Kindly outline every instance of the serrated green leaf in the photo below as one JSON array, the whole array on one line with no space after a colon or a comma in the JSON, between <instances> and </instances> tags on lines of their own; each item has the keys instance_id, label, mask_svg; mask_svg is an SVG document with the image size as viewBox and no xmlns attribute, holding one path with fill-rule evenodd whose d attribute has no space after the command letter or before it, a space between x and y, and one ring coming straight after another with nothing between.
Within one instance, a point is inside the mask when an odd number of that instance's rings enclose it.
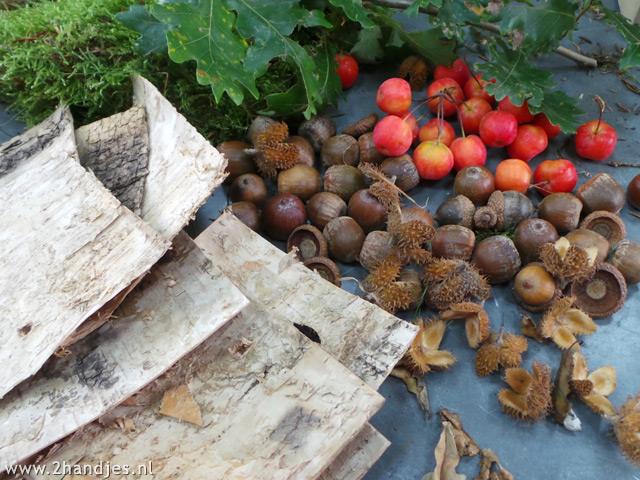
<instances>
[{"instance_id":1,"label":"serrated green leaf","mask_svg":"<svg viewBox=\"0 0 640 480\"><path fill-rule=\"evenodd\" d=\"M419 8L425 8L429 6L433 6L439 8L442 6L442 0L416 0L405 9L405 15L410 18L413 17L417 17L419 13Z\"/></svg>"},{"instance_id":2,"label":"serrated green leaf","mask_svg":"<svg viewBox=\"0 0 640 480\"><path fill-rule=\"evenodd\" d=\"M623 35L628 44L627 45L620 60L620 68L626 70L633 67L640 66L640 25L631 23L628 19L618 12L605 8L601 6L600 9L605 15L602 20L607 23L616 27L617 31Z\"/></svg>"},{"instance_id":3,"label":"serrated green leaf","mask_svg":"<svg viewBox=\"0 0 640 480\"><path fill-rule=\"evenodd\" d=\"M375 63L383 57L384 51L381 42L383 35L380 26L376 26L368 29L363 29L358 32L358 40L354 45L350 52L360 63Z\"/></svg>"},{"instance_id":4,"label":"serrated green leaf","mask_svg":"<svg viewBox=\"0 0 640 480\"><path fill-rule=\"evenodd\" d=\"M474 65L475 70L486 73L483 77L487 79L494 78L498 81L494 84L490 83L484 87L488 93L495 96L498 101L508 96L514 105L520 106L526 99L530 107L540 107L545 91L556 87L552 78L552 74L531 64L526 53L520 50L511 50L502 40L498 40L493 44L489 46L490 61ZM500 45L498 49L496 44Z\"/></svg>"},{"instance_id":5,"label":"serrated green leaf","mask_svg":"<svg viewBox=\"0 0 640 480\"><path fill-rule=\"evenodd\" d=\"M533 55L540 53L549 52L556 49L560 41L567 32L576 28L575 13L578 6L575 2L564 0L545 0L534 6L517 3L512 3L505 6L501 12L502 20L500 24L500 30L503 35L521 29L523 36L523 42L518 48L523 49Z\"/></svg>"},{"instance_id":6,"label":"serrated green leaf","mask_svg":"<svg viewBox=\"0 0 640 480\"><path fill-rule=\"evenodd\" d=\"M146 55L156 52L163 52L167 51L167 39L166 34L173 26L162 22L152 16L146 6L138 5L131 5L129 10L117 13L114 17L128 28L141 34L136 44L136 48L139 54Z\"/></svg>"},{"instance_id":7,"label":"serrated green leaf","mask_svg":"<svg viewBox=\"0 0 640 480\"><path fill-rule=\"evenodd\" d=\"M371 13L369 10L362 6L362 0L328 0L331 5L341 8L349 19L355 22L359 22L363 28L371 28L376 25L371 17Z\"/></svg>"},{"instance_id":8,"label":"serrated green leaf","mask_svg":"<svg viewBox=\"0 0 640 480\"><path fill-rule=\"evenodd\" d=\"M482 19L473 11L468 7L473 6L481 6L477 1L443 0L440 10L438 15L430 17L430 21L432 25L436 25L441 27L444 35L450 38L454 38L461 42L465 41L466 33L464 28L466 22L478 22Z\"/></svg>"},{"instance_id":9,"label":"serrated green leaf","mask_svg":"<svg viewBox=\"0 0 640 480\"><path fill-rule=\"evenodd\" d=\"M540 106L530 107L531 113L535 114L543 111L551 123L551 124L560 126L561 130L566 133L575 133L576 129L575 125L581 123L576 117L586 113L577 107L577 100L568 96L564 91L555 91L545 94Z\"/></svg>"},{"instance_id":10,"label":"serrated green leaf","mask_svg":"<svg viewBox=\"0 0 640 480\"><path fill-rule=\"evenodd\" d=\"M317 112L316 105L322 104L323 100L318 72L315 71L315 63L306 50L288 36L305 15L307 11L299 7L296 0L263 0L256 2L249 0L227 0L229 7L237 12L238 16L236 26L238 33L247 40L252 39L253 43L248 49L244 67L255 75L260 76L265 72L271 60L275 57L285 57L293 61L300 74L299 78L305 88L308 106L304 116L309 117Z\"/></svg>"},{"instance_id":11,"label":"serrated green leaf","mask_svg":"<svg viewBox=\"0 0 640 480\"><path fill-rule=\"evenodd\" d=\"M199 83L205 85L211 85L216 101L220 100L225 91L236 104L240 104L244 97L243 86L257 99L259 95L253 74L245 69L242 63L246 56L247 46L245 41L234 33L235 15L224 7L218 0L201 0L198 4L176 3L155 5L152 10L152 15L165 23L178 25L167 33L169 57L177 63L193 60L197 62L196 76Z\"/></svg>"},{"instance_id":12,"label":"serrated green leaf","mask_svg":"<svg viewBox=\"0 0 640 480\"><path fill-rule=\"evenodd\" d=\"M455 42L449 41L443 41L443 31L439 28L433 28L429 30L412 32L406 32L402 24L396 20L385 15L379 14L375 16L378 23L392 28L399 39L416 53L432 61L437 64L442 64L447 65L457 58L454 54Z\"/></svg>"}]
</instances>

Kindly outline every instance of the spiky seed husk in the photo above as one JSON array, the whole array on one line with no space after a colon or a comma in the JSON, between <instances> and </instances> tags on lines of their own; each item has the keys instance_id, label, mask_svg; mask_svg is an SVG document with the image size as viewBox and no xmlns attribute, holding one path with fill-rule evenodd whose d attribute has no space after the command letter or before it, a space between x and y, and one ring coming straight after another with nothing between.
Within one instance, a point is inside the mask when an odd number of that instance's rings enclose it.
<instances>
[{"instance_id":1,"label":"spiky seed husk","mask_svg":"<svg viewBox=\"0 0 640 480\"><path fill-rule=\"evenodd\" d=\"M420 328L405 356L405 362L410 370L416 374L423 374L433 370L442 370L447 369L455 363L455 358L450 352L438 350L446 328L446 323L441 319L431 320L419 319L415 324Z\"/></svg>"},{"instance_id":2,"label":"spiky seed husk","mask_svg":"<svg viewBox=\"0 0 640 480\"><path fill-rule=\"evenodd\" d=\"M289 133L287 124L283 122L274 122L267 127L258 135L255 146L256 149L261 151L261 155L256 156L256 164L260 172L267 178L273 178L277 175L277 171L293 167L298 162L299 154L298 146L284 142Z\"/></svg>"},{"instance_id":3,"label":"spiky seed husk","mask_svg":"<svg viewBox=\"0 0 640 480\"><path fill-rule=\"evenodd\" d=\"M607 415L611 416L615 413L615 409L609 400L605 396L599 395L588 395L582 399L594 412L600 415Z\"/></svg>"},{"instance_id":4,"label":"spiky seed husk","mask_svg":"<svg viewBox=\"0 0 640 480\"><path fill-rule=\"evenodd\" d=\"M390 209L393 205L399 205L400 201L400 196L396 188L384 182L374 182L369 188L370 193L376 197L381 204Z\"/></svg>"},{"instance_id":5,"label":"spiky seed husk","mask_svg":"<svg viewBox=\"0 0 640 480\"><path fill-rule=\"evenodd\" d=\"M554 243L546 243L540 249L540 259L550 273L555 277L565 284L575 281L580 282L584 281L592 277L595 272L595 255L597 255L597 250L581 248L575 245L570 245L568 240L563 236Z\"/></svg>"},{"instance_id":6,"label":"spiky seed husk","mask_svg":"<svg viewBox=\"0 0 640 480\"><path fill-rule=\"evenodd\" d=\"M564 349L572 348L579 349L579 345L576 342L576 338L574 334L591 334L597 330L597 326L589 316L581 310L572 306L575 301L575 297L561 297L556 299L544 314L540 329L542 335L547 338L551 338L558 346Z\"/></svg>"},{"instance_id":7,"label":"spiky seed husk","mask_svg":"<svg viewBox=\"0 0 640 480\"><path fill-rule=\"evenodd\" d=\"M552 406L551 393L551 368L534 360L532 369L533 375L521 368L509 369L505 372L504 380L513 390L504 389L497 395L502 408L511 417L527 421L538 421L548 414Z\"/></svg>"},{"instance_id":8,"label":"spiky seed husk","mask_svg":"<svg viewBox=\"0 0 640 480\"><path fill-rule=\"evenodd\" d=\"M623 455L636 466L640 467L640 391L633 397L629 397L623 406L619 409L615 411L615 415L613 419L614 430Z\"/></svg>"},{"instance_id":9,"label":"spiky seed husk","mask_svg":"<svg viewBox=\"0 0 640 480\"><path fill-rule=\"evenodd\" d=\"M375 263L371 269L369 274L364 277L363 282L364 286L367 291L377 291L383 288L399 278L403 263L397 255L392 252L381 260Z\"/></svg>"},{"instance_id":10,"label":"spiky seed husk","mask_svg":"<svg viewBox=\"0 0 640 480\"><path fill-rule=\"evenodd\" d=\"M416 295L420 295L420 292L416 292L416 291L411 284L404 282L393 282L377 291L375 296L381 307L391 313L395 313L399 310L406 310L415 301Z\"/></svg>"},{"instance_id":11,"label":"spiky seed husk","mask_svg":"<svg viewBox=\"0 0 640 480\"><path fill-rule=\"evenodd\" d=\"M581 399L591 394L593 390L593 384L589 380L583 379L571 379L569 383L573 392L575 392Z\"/></svg>"},{"instance_id":12,"label":"spiky seed husk","mask_svg":"<svg viewBox=\"0 0 640 480\"><path fill-rule=\"evenodd\" d=\"M485 277L479 273L476 267L463 260L457 259L433 259L422 271L422 284L428 286L426 297L429 307L437 309L445 309L457 303L474 298L480 301L484 301L491 296L491 289Z\"/></svg>"},{"instance_id":13,"label":"spiky seed husk","mask_svg":"<svg viewBox=\"0 0 640 480\"><path fill-rule=\"evenodd\" d=\"M484 376L498 370L500 361L499 349L497 347L494 342L488 341L481 345L478 350L475 358L476 372L478 376Z\"/></svg>"},{"instance_id":14,"label":"spiky seed husk","mask_svg":"<svg viewBox=\"0 0 640 480\"><path fill-rule=\"evenodd\" d=\"M462 302L451 306L447 311L441 313L441 318L445 320L460 319L465 319L465 331L470 348L476 348L485 340L490 336L490 327L488 314L484 310L481 305L471 302Z\"/></svg>"},{"instance_id":15,"label":"spiky seed husk","mask_svg":"<svg viewBox=\"0 0 640 480\"><path fill-rule=\"evenodd\" d=\"M519 367L522 361L521 353L527 350L528 345L526 340L523 336L505 333L502 328L499 332L491 333L487 341L481 345L476 355L476 372L480 377L489 374L498 369L500 364L505 368L515 368Z\"/></svg>"}]
</instances>

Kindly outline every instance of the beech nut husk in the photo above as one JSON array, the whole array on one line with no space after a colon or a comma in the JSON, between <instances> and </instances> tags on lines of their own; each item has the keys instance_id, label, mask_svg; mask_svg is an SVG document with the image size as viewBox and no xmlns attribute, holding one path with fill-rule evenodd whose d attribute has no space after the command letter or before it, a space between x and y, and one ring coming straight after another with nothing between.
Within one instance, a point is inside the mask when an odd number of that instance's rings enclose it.
<instances>
[{"instance_id":1,"label":"beech nut husk","mask_svg":"<svg viewBox=\"0 0 640 480\"><path fill-rule=\"evenodd\" d=\"M515 245L521 257L521 261L525 265L539 260L539 253L540 247L546 243L555 243L559 237L556 228L549 222L540 218L533 218L522 221L516 228L513 239Z\"/></svg>"},{"instance_id":2,"label":"beech nut husk","mask_svg":"<svg viewBox=\"0 0 640 480\"><path fill-rule=\"evenodd\" d=\"M358 142L354 137L344 134L340 134L326 140L322 146L320 155L323 165L327 166L336 165L347 165L356 166L359 162L360 156Z\"/></svg>"},{"instance_id":3,"label":"beech nut husk","mask_svg":"<svg viewBox=\"0 0 640 480\"><path fill-rule=\"evenodd\" d=\"M610 245L607 239L595 231L582 228L578 228L566 234L565 236L569 241L571 245L575 245L582 248L596 247L599 250L595 262L600 263L606 260L609 252Z\"/></svg>"},{"instance_id":4,"label":"beech nut husk","mask_svg":"<svg viewBox=\"0 0 640 480\"><path fill-rule=\"evenodd\" d=\"M388 255L395 244L395 241L393 233L387 231L378 230L367 233L359 255L359 259L361 266L367 270L370 270L378 262L382 260Z\"/></svg>"},{"instance_id":5,"label":"beech nut husk","mask_svg":"<svg viewBox=\"0 0 640 480\"><path fill-rule=\"evenodd\" d=\"M333 259L343 263L351 263L357 261L365 238L365 234L363 230L353 218L345 216L332 219L324 228L323 233L328 245L329 254Z\"/></svg>"},{"instance_id":6,"label":"beech nut husk","mask_svg":"<svg viewBox=\"0 0 640 480\"><path fill-rule=\"evenodd\" d=\"M559 283L544 267L542 263L535 262L527 265L520 270L515 276L513 289L514 295L519 304L525 309L534 312L544 311L553 301L553 300L561 295L561 291Z\"/></svg>"},{"instance_id":7,"label":"beech nut husk","mask_svg":"<svg viewBox=\"0 0 640 480\"><path fill-rule=\"evenodd\" d=\"M538 206L538 217L546 220L553 224L559 234L564 234L578 227L583 206L581 200L575 196L569 193L552 193L544 198Z\"/></svg>"},{"instance_id":8,"label":"beech nut husk","mask_svg":"<svg viewBox=\"0 0 640 480\"><path fill-rule=\"evenodd\" d=\"M324 176L324 187L325 191L334 193L341 197L347 203L352 195L357 191L366 187L366 178L362 172L357 168L349 165L334 165L327 169Z\"/></svg>"},{"instance_id":9,"label":"beech nut husk","mask_svg":"<svg viewBox=\"0 0 640 480\"><path fill-rule=\"evenodd\" d=\"M417 186L420 182L420 178L416 167L410 155L405 154L395 157L389 157L384 160L381 165L381 171L389 178L395 178L395 185L405 192Z\"/></svg>"},{"instance_id":10,"label":"beech nut husk","mask_svg":"<svg viewBox=\"0 0 640 480\"><path fill-rule=\"evenodd\" d=\"M347 209L347 205L344 200L334 193L328 192L317 192L307 203L307 213L310 223L320 229L323 229L329 221L340 216L345 216Z\"/></svg>"},{"instance_id":11,"label":"beech nut husk","mask_svg":"<svg viewBox=\"0 0 640 480\"><path fill-rule=\"evenodd\" d=\"M595 273L592 278L583 282L571 282L569 289L570 295L576 298L575 305L593 318L596 319L609 317L619 310L623 305L627 294L627 285L623 275L617 268L610 264L605 262L597 266Z\"/></svg>"},{"instance_id":12,"label":"beech nut husk","mask_svg":"<svg viewBox=\"0 0 640 480\"><path fill-rule=\"evenodd\" d=\"M493 174L486 168L482 166L475 165L462 168L456 175L454 182L454 195L464 195L473 202L476 207L485 205L491 195L495 190L495 180Z\"/></svg>"},{"instance_id":13,"label":"beech nut husk","mask_svg":"<svg viewBox=\"0 0 640 480\"><path fill-rule=\"evenodd\" d=\"M521 265L521 260L517 250L512 240L505 236L499 235L486 238L480 242L476 246L472 255L472 263L475 264L482 274L486 275L489 283L494 284L506 282L512 279L520 269Z\"/></svg>"},{"instance_id":14,"label":"beech nut husk","mask_svg":"<svg viewBox=\"0 0 640 480\"><path fill-rule=\"evenodd\" d=\"M473 231L465 227L458 225L444 225L435 229L435 234L431 241L431 251L433 256L439 258L459 258L467 261L470 260L475 244L476 237Z\"/></svg>"},{"instance_id":15,"label":"beech nut husk","mask_svg":"<svg viewBox=\"0 0 640 480\"><path fill-rule=\"evenodd\" d=\"M255 145L259 135L271 125L278 122L270 117L264 116L259 115L254 118L247 132L247 139L251 145Z\"/></svg>"},{"instance_id":16,"label":"beech nut husk","mask_svg":"<svg viewBox=\"0 0 640 480\"><path fill-rule=\"evenodd\" d=\"M608 261L622 273L628 285L629 284L635 284L640 282L640 244L637 243L630 240L623 240L612 246L610 257Z\"/></svg>"},{"instance_id":17,"label":"beech nut husk","mask_svg":"<svg viewBox=\"0 0 640 480\"><path fill-rule=\"evenodd\" d=\"M623 187L610 175L606 173L600 173L589 180L578 188L576 195L582 202L584 206L584 212L587 214L597 210L605 210L614 213L618 213L624 205L626 199Z\"/></svg>"},{"instance_id":18,"label":"beech nut husk","mask_svg":"<svg viewBox=\"0 0 640 480\"><path fill-rule=\"evenodd\" d=\"M287 240L286 251L291 252L294 248L297 248L295 255L299 261L304 261L314 257L325 257L328 253L328 246L322 232L312 225L305 224L296 228L289 236Z\"/></svg>"},{"instance_id":19,"label":"beech nut husk","mask_svg":"<svg viewBox=\"0 0 640 480\"><path fill-rule=\"evenodd\" d=\"M437 209L434 218L440 226L447 225L460 225L469 228L473 228L473 220L475 209L473 202L463 195L459 195L455 197L447 200L440 205Z\"/></svg>"},{"instance_id":20,"label":"beech nut husk","mask_svg":"<svg viewBox=\"0 0 640 480\"><path fill-rule=\"evenodd\" d=\"M309 119L302 122L298 128L298 134L307 140L308 140L316 153L320 152L323 145L328 139L336 135L336 127L333 121L329 117L320 115L314 115Z\"/></svg>"},{"instance_id":21,"label":"beech nut husk","mask_svg":"<svg viewBox=\"0 0 640 480\"><path fill-rule=\"evenodd\" d=\"M607 239L610 245L613 245L625 238L626 234L626 226L620 217L614 213L603 210L599 210L591 213L584 218L580 225L584 229L593 230Z\"/></svg>"},{"instance_id":22,"label":"beech nut husk","mask_svg":"<svg viewBox=\"0 0 640 480\"><path fill-rule=\"evenodd\" d=\"M326 257L314 257L304 261L303 264L308 268L316 272L324 279L338 287L341 287L341 274L339 268L333 261Z\"/></svg>"}]
</instances>

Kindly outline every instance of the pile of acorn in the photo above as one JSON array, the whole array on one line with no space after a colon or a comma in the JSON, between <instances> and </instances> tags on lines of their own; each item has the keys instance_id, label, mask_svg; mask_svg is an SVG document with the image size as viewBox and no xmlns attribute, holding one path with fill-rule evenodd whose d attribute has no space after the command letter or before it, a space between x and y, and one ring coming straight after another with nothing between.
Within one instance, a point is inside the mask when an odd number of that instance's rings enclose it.
<instances>
[{"instance_id":1,"label":"pile of acorn","mask_svg":"<svg viewBox=\"0 0 640 480\"><path fill-rule=\"evenodd\" d=\"M438 206L433 219L426 209L415 206L403 207L407 218L418 219L437 229L426 247L435 258L457 258L474 264L492 285L514 280L514 293L521 305L533 311L543 311L561 292L576 297L576 305L594 318L607 317L619 309L626 298L627 284L640 282L640 245L626 238L625 224L618 215L627 198L634 207L640 208L640 175L632 180L626 191L611 175L602 172L580 186L575 193L550 193L536 206L521 192L496 190L493 174L483 166L468 166L457 172L454 183L454 197ZM255 231L263 231L274 240L287 242L287 252L295 248L298 259L336 285L340 285L340 272L333 260L346 264L359 261L368 271L391 250L395 237L386 231L388 209L368 188L371 181L357 165L371 164L405 193L417 186L420 178L409 154L385 158L375 148L371 132L378 117L372 113L337 134L335 124L327 116L316 116L301 123L295 136L289 136L286 125L266 117L256 117L248 132L246 141L224 142L216 147L228 160L228 195L232 203L229 208L238 218ZM587 281L561 284L540 261L539 252L544 244L556 242L561 235L580 248L597 247L596 272ZM476 231L493 233L477 243ZM315 167L317 156L320 162L322 174ZM276 187L278 193L268 195Z\"/></svg>"}]
</instances>

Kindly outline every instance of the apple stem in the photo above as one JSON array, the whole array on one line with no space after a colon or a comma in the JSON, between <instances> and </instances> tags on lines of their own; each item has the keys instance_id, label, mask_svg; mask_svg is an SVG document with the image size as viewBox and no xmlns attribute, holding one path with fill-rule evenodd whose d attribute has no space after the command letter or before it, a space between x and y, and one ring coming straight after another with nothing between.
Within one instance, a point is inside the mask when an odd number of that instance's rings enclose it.
<instances>
[{"instance_id":1,"label":"apple stem","mask_svg":"<svg viewBox=\"0 0 640 480\"><path fill-rule=\"evenodd\" d=\"M598 133L604 111L605 111L606 105L604 101L600 96L596 95L594 96L594 100L599 106L599 117L598 121L594 135Z\"/></svg>"}]
</instances>

